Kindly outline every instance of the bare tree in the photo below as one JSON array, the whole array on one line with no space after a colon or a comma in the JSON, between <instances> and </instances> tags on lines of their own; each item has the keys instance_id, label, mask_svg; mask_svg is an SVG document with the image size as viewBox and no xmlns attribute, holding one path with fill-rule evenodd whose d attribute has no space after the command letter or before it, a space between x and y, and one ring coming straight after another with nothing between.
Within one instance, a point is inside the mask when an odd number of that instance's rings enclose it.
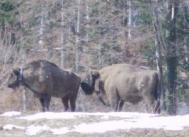
<instances>
[{"instance_id":1,"label":"bare tree","mask_svg":"<svg viewBox=\"0 0 189 137\"><path fill-rule=\"evenodd\" d=\"M79 38L80 30L80 8L81 0L77 0L77 5L78 3L77 8L77 16L76 31L76 37L75 52L75 71L78 72L79 70L79 55L80 57L79 53L80 55L80 50L79 46L80 42Z\"/></svg>"},{"instance_id":2,"label":"bare tree","mask_svg":"<svg viewBox=\"0 0 189 137\"><path fill-rule=\"evenodd\" d=\"M89 5L88 0L85 0L86 8L86 24L87 22L86 27L86 31L87 29L86 34L86 40L85 40L87 44L89 41L89 32L88 34L89 28L90 17L89 14Z\"/></svg>"},{"instance_id":3,"label":"bare tree","mask_svg":"<svg viewBox=\"0 0 189 137\"><path fill-rule=\"evenodd\" d=\"M157 70L159 73L160 82L159 85L159 96L161 100L160 103L161 101L161 107L164 111L166 109L165 100L165 90L164 86L163 71L163 62L162 64L163 58L162 53L162 49L164 49L165 45L165 43L162 37L161 33L162 29L159 18L159 10L158 8L159 2L158 0L153 3L152 4L152 0L150 4L152 14L154 18L153 21L153 22L155 33L156 38L155 39L155 45L156 49L155 53L156 58Z\"/></svg>"},{"instance_id":4,"label":"bare tree","mask_svg":"<svg viewBox=\"0 0 189 137\"><path fill-rule=\"evenodd\" d=\"M44 48L44 32L45 26L44 22L45 14L45 3L44 5L45 1L41 1L43 2L40 1L40 5L41 11L40 15L41 13L40 17L40 21L39 34L39 41L38 42L40 46L40 48Z\"/></svg>"},{"instance_id":5,"label":"bare tree","mask_svg":"<svg viewBox=\"0 0 189 137\"><path fill-rule=\"evenodd\" d=\"M131 0L129 0L127 1L128 9L128 38L130 41L131 37L131 33L132 19L132 4Z\"/></svg>"},{"instance_id":6,"label":"bare tree","mask_svg":"<svg viewBox=\"0 0 189 137\"><path fill-rule=\"evenodd\" d=\"M65 58L64 51L65 50L64 45L64 0L62 0L61 3L62 8L61 9L61 25L62 29L61 36L61 48L62 46L61 53L61 63L60 63L62 68L63 66L64 68L64 62Z\"/></svg>"},{"instance_id":7,"label":"bare tree","mask_svg":"<svg viewBox=\"0 0 189 137\"><path fill-rule=\"evenodd\" d=\"M176 114L176 100L177 102L176 93L176 89L177 71L177 43L176 26L177 16L179 1L177 0L169 0L169 4L168 9L169 13L168 14L169 26L168 30L169 30L168 42L167 47L167 54L166 59L167 63L168 77L168 113L171 114Z\"/></svg>"}]
</instances>

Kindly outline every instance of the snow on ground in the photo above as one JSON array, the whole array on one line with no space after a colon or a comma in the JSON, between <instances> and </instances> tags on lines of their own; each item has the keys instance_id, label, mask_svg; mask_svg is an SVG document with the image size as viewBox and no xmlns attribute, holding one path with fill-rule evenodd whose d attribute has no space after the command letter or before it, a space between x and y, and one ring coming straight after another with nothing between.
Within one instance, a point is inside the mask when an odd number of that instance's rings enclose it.
<instances>
[{"instance_id":1,"label":"snow on ground","mask_svg":"<svg viewBox=\"0 0 189 137\"><path fill-rule=\"evenodd\" d=\"M72 114L64 113L60 113L46 112L45 113L41 112L42 113L37 113L32 115L21 117L19 118L21 119L30 120L28 121L43 119L52 119L50 120L55 119L72 119L77 118Z\"/></svg>"},{"instance_id":2,"label":"snow on ground","mask_svg":"<svg viewBox=\"0 0 189 137\"><path fill-rule=\"evenodd\" d=\"M63 113L57 113L51 112L41 113L31 114L33 115L22 116L21 113L17 112L7 112L5 113L0 115L1 117L14 116L15 116L16 113L16 119L22 119L28 121L36 121L40 119L55 120L74 119L83 118L93 116L98 116L99 119L100 117L100 122L95 122L81 123L76 125L72 125L72 127L64 127L54 128L50 127L47 125L30 125L26 127L25 127L14 125L8 124L10 125L4 125L3 129L7 130L20 129L24 129L26 135L35 135L45 131L48 131L54 134L64 134L72 132L77 132L87 134L98 133L102 133L110 131L123 130L130 131L128 130L136 128L141 129L147 128L152 129L177 130L181 130L185 128L185 127L189 127L189 115L166 116L162 116L154 114L141 113L119 112L121 113L116 112L102 113L78 113L80 112L73 113L69 112ZM118 120L112 119L112 117L114 117L118 118Z\"/></svg>"},{"instance_id":3,"label":"snow on ground","mask_svg":"<svg viewBox=\"0 0 189 137\"><path fill-rule=\"evenodd\" d=\"M6 130L20 129L25 129L25 128L21 126L17 126L12 124L8 124L4 126L3 129Z\"/></svg>"},{"instance_id":4,"label":"snow on ground","mask_svg":"<svg viewBox=\"0 0 189 137\"><path fill-rule=\"evenodd\" d=\"M142 113L132 112L122 112L116 113L118 112L114 113L116 112L103 113L99 112L95 113L91 113L77 112L76 113L68 112L57 113L53 112L40 112L42 113L37 113L35 114L22 117L18 117L21 119L29 120L29 121L41 119L73 119L78 117L95 116L100 116L105 119L109 118L110 116L114 117L127 118L133 118L150 117L157 116L157 114Z\"/></svg>"},{"instance_id":5,"label":"snow on ground","mask_svg":"<svg viewBox=\"0 0 189 137\"><path fill-rule=\"evenodd\" d=\"M21 112L13 111L9 112L6 112L0 115L1 116L5 116L10 117L17 116L21 115Z\"/></svg>"}]
</instances>

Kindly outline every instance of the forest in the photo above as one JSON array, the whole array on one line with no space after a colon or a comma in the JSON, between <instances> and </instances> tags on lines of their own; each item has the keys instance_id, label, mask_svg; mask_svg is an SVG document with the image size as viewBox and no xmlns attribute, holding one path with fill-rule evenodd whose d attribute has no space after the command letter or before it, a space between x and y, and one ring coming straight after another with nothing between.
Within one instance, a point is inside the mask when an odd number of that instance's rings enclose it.
<instances>
[{"instance_id":1,"label":"forest","mask_svg":"<svg viewBox=\"0 0 189 137\"><path fill-rule=\"evenodd\" d=\"M79 74L92 69L99 69L110 64L125 63L136 65L135 67L142 66L157 70L159 73L161 84L160 83L161 95L161 105L164 111L174 115L180 102L183 102L189 105L189 14L189 0L0 0L0 84L1 82L0 91L2 98L0 102L1 111L13 109L18 110L22 109L22 93L14 93L7 90L6 84L8 76L12 69L18 66L22 66L28 62L39 59L45 59L55 63L62 68L69 69ZM35 109L35 105L28 104L28 107ZM25 95L32 100L31 95Z\"/></svg>"}]
</instances>

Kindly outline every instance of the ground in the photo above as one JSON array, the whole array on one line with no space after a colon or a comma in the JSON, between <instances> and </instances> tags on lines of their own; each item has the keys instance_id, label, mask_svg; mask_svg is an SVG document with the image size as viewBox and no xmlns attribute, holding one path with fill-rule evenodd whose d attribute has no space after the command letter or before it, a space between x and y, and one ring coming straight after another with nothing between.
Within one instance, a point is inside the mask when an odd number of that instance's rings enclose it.
<instances>
[{"instance_id":1,"label":"ground","mask_svg":"<svg viewBox=\"0 0 189 137\"><path fill-rule=\"evenodd\" d=\"M173 137L189 137L189 115L166 116L156 115L156 114L129 112L121 112L117 113L113 112L101 113L86 113L74 112L76 113L68 112L59 112L33 113L35 112L25 113L18 112L12 111L14 112L5 112L0 115L0 136L5 137L26 137L24 136L48 137L56 136L67 137L115 137L113 136L120 137Z\"/></svg>"}]
</instances>

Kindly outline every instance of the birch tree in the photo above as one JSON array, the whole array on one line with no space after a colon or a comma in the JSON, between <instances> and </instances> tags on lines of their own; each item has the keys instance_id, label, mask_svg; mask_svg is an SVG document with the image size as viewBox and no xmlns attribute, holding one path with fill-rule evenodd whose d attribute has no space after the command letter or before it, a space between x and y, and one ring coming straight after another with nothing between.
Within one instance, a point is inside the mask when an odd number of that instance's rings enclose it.
<instances>
[{"instance_id":1,"label":"birch tree","mask_svg":"<svg viewBox=\"0 0 189 137\"><path fill-rule=\"evenodd\" d=\"M46 1L40 1L40 6L41 12L40 15L41 13L40 18L39 35L39 41L38 42L40 46L40 48L44 48L44 32L45 26L44 22L45 14L45 7L44 9L45 5L44 2Z\"/></svg>"},{"instance_id":2,"label":"birch tree","mask_svg":"<svg viewBox=\"0 0 189 137\"><path fill-rule=\"evenodd\" d=\"M86 24L87 22L86 27L86 39L85 40L87 44L89 41L89 32L88 34L89 28L90 17L89 14L89 4L88 0L85 0L86 8Z\"/></svg>"},{"instance_id":3,"label":"birch tree","mask_svg":"<svg viewBox=\"0 0 189 137\"><path fill-rule=\"evenodd\" d=\"M76 30L76 37L75 52L75 71L78 72L79 70L79 56L80 52L79 49L80 51L79 46L80 42L79 38L80 30L80 8L81 0L77 0L77 15Z\"/></svg>"},{"instance_id":4,"label":"birch tree","mask_svg":"<svg viewBox=\"0 0 189 137\"><path fill-rule=\"evenodd\" d=\"M62 46L61 53L61 60L60 58L61 62L60 65L61 63L61 67L64 67L64 62L65 58L64 51L65 50L64 45L64 0L62 0L61 3L62 8L61 9L61 28L62 26L61 30L62 28L61 35L61 48Z\"/></svg>"},{"instance_id":5,"label":"birch tree","mask_svg":"<svg viewBox=\"0 0 189 137\"><path fill-rule=\"evenodd\" d=\"M128 39L131 40L131 33L132 19L132 4L131 0L129 0L127 1L128 9Z\"/></svg>"},{"instance_id":6,"label":"birch tree","mask_svg":"<svg viewBox=\"0 0 189 137\"><path fill-rule=\"evenodd\" d=\"M150 4L152 14L154 18L153 21L154 28L155 32L155 47L156 49L155 54L156 58L157 70L159 74L160 83L159 84L159 94L158 94L160 98L161 102L161 107L164 111L166 109L165 100L165 90L164 86L163 71L163 62L162 64L163 58L162 54L162 49L164 49L165 45L165 43L162 37L161 33L162 29L161 24L159 18L159 7L160 3L158 0L153 3L152 4L152 0Z\"/></svg>"}]
</instances>

